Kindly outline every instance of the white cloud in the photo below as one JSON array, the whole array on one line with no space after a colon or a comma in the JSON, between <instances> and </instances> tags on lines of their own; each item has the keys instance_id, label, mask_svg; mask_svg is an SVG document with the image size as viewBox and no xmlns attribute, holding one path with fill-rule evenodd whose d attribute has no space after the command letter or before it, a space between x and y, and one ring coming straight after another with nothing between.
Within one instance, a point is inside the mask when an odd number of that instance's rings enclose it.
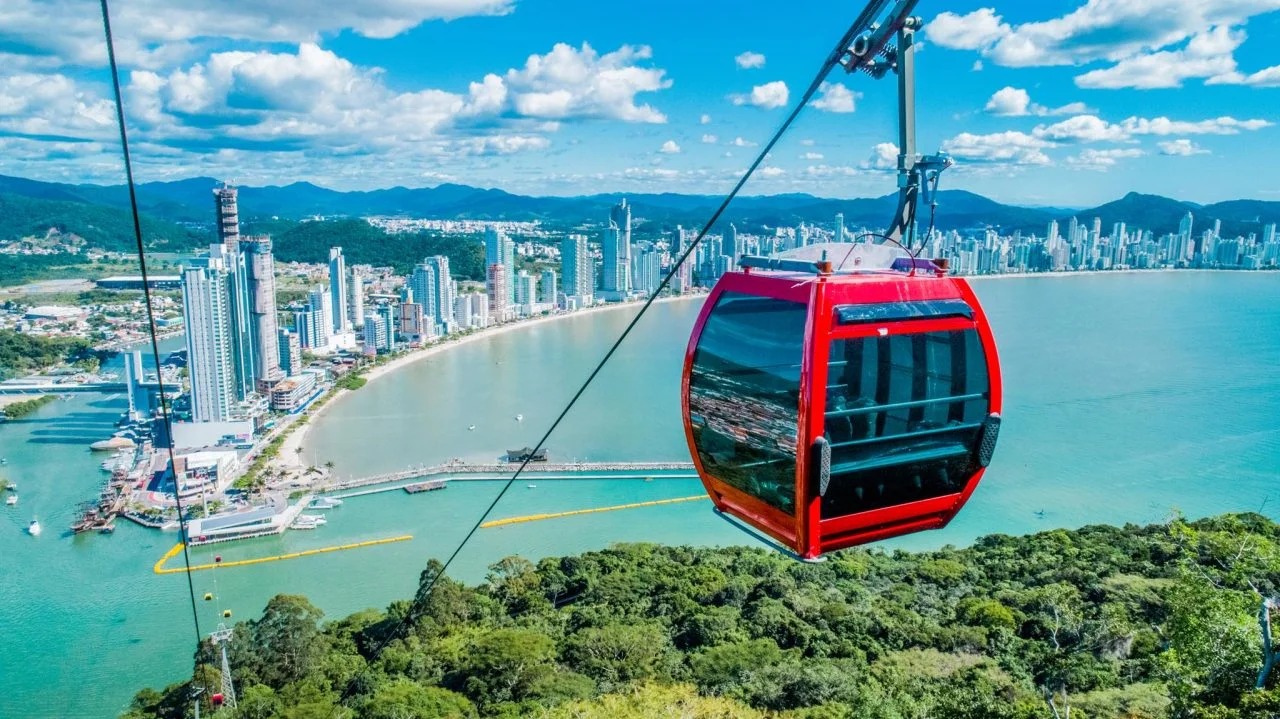
<instances>
[{"instance_id":1,"label":"white cloud","mask_svg":"<svg viewBox=\"0 0 1280 719\"><path fill-rule=\"evenodd\" d=\"M666 140L658 151L664 154L677 154L681 152L681 147L673 140Z\"/></svg>"},{"instance_id":2,"label":"white cloud","mask_svg":"<svg viewBox=\"0 0 1280 719\"><path fill-rule=\"evenodd\" d=\"M1131 133L1119 125L1110 123L1094 115L1078 115L1053 124L1037 126L1033 131L1034 137L1057 142L1077 142L1122 141L1127 140Z\"/></svg>"},{"instance_id":3,"label":"white cloud","mask_svg":"<svg viewBox=\"0 0 1280 719\"><path fill-rule=\"evenodd\" d=\"M806 152L800 155L800 159L808 160L812 161L825 159L823 153L813 152Z\"/></svg>"},{"instance_id":4,"label":"white cloud","mask_svg":"<svg viewBox=\"0 0 1280 719\"><path fill-rule=\"evenodd\" d=\"M775 109L786 105L789 95L788 89L784 81L775 81L753 87L750 94L731 95L730 98L734 105L749 105L763 109Z\"/></svg>"},{"instance_id":5,"label":"white cloud","mask_svg":"<svg viewBox=\"0 0 1280 719\"><path fill-rule=\"evenodd\" d=\"M800 144L804 146L814 146L816 142L812 139L807 138L800 140Z\"/></svg>"},{"instance_id":6,"label":"white cloud","mask_svg":"<svg viewBox=\"0 0 1280 719\"><path fill-rule=\"evenodd\" d=\"M1190 139L1183 138L1174 140L1158 142L1157 145L1161 154L1175 156L1188 156L1198 154L1208 154L1209 151L1200 147Z\"/></svg>"},{"instance_id":7,"label":"white cloud","mask_svg":"<svg viewBox=\"0 0 1280 719\"><path fill-rule=\"evenodd\" d=\"M965 132L943 142L942 149L957 158L978 162L991 162L1030 165L1049 165L1050 159L1042 150L1048 147L1052 147L1052 143L1029 134L1015 131L1007 131L982 135Z\"/></svg>"},{"instance_id":8,"label":"white cloud","mask_svg":"<svg viewBox=\"0 0 1280 719\"><path fill-rule=\"evenodd\" d=\"M817 109L834 113L851 113L855 111L855 100L861 97L861 93L855 93L842 84L833 82L824 82L820 87L821 95L812 102L812 106ZM783 100L781 104L785 104L786 96L784 91Z\"/></svg>"},{"instance_id":9,"label":"white cloud","mask_svg":"<svg viewBox=\"0 0 1280 719\"><path fill-rule=\"evenodd\" d=\"M480 155L506 155L531 150L540 150L549 147L550 142L547 138L539 136L499 135L492 135L481 137L464 139L458 143L458 147L471 154Z\"/></svg>"},{"instance_id":10,"label":"white cloud","mask_svg":"<svg viewBox=\"0 0 1280 719\"><path fill-rule=\"evenodd\" d=\"M738 67L744 69L754 69L764 67L766 60L764 54L748 51L740 54L735 57L735 61Z\"/></svg>"},{"instance_id":11,"label":"white cloud","mask_svg":"<svg viewBox=\"0 0 1280 719\"><path fill-rule=\"evenodd\" d=\"M640 67L635 62L650 59L653 54L648 46L633 47L625 45L615 51L600 56L587 42L578 49L559 42L547 55L530 55L523 69L508 71L504 79L512 94L515 109L521 115L551 119L574 117L603 117L631 122L666 123L666 116L649 105L636 105L636 94L669 88L672 83L661 69Z\"/></svg>"},{"instance_id":12,"label":"white cloud","mask_svg":"<svg viewBox=\"0 0 1280 719\"><path fill-rule=\"evenodd\" d=\"M863 169L887 170L896 169L898 164L899 147L895 143L883 142L873 146L870 156L862 164Z\"/></svg>"},{"instance_id":13,"label":"white cloud","mask_svg":"<svg viewBox=\"0 0 1280 719\"><path fill-rule=\"evenodd\" d=\"M1144 89L1181 87L1184 80L1194 78L1208 78L1208 82L1224 81L1238 74L1233 53L1245 39L1244 31L1232 31L1228 26L1219 26L1192 37L1185 48L1137 55L1124 59L1109 67L1095 70L1076 76L1075 82L1078 87L1094 89L1112 89L1129 88Z\"/></svg>"},{"instance_id":14,"label":"white cloud","mask_svg":"<svg viewBox=\"0 0 1280 719\"><path fill-rule=\"evenodd\" d=\"M737 147L754 147L758 145L758 143L744 139L743 137L739 136L734 139L730 144Z\"/></svg>"},{"instance_id":15,"label":"white cloud","mask_svg":"<svg viewBox=\"0 0 1280 719\"><path fill-rule=\"evenodd\" d=\"M18 73L0 77L0 129L14 134L55 138L110 140L116 136L117 129L114 103L100 96L90 88L62 74Z\"/></svg>"},{"instance_id":16,"label":"white cloud","mask_svg":"<svg viewBox=\"0 0 1280 719\"><path fill-rule=\"evenodd\" d=\"M940 14L925 25L928 39L943 47L954 49L978 50L988 47L1009 34L1010 28L992 8L981 8L966 15L960 15L948 11Z\"/></svg>"},{"instance_id":17,"label":"white cloud","mask_svg":"<svg viewBox=\"0 0 1280 719\"><path fill-rule=\"evenodd\" d=\"M705 134L701 136L701 142L705 144L714 144L718 141L718 137L713 134Z\"/></svg>"},{"instance_id":18,"label":"white cloud","mask_svg":"<svg viewBox=\"0 0 1280 719\"><path fill-rule=\"evenodd\" d=\"M1119 159L1133 158L1143 156L1145 152L1136 148L1099 150L1091 148L1085 148L1080 154L1066 159L1067 165L1077 169L1082 169L1098 171L1105 171L1116 165Z\"/></svg>"},{"instance_id":19,"label":"white cloud","mask_svg":"<svg viewBox=\"0 0 1280 719\"><path fill-rule=\"evenodd\" d=\"M975 61L971 67L971 72L979 72L983 70L984 66L980 59Z\"/></svg>"},{"instance_id":20,"label":"white cloud","mask_svg":"<svg viewBox=\"0 0 1280 719\"><path fill-rule=\"evenodd\" d=\"M1039 125L1031 132L1036 138L1057 142L1097 142L1102 141L1121 142L1128 141L1136 136L1153 135L1161 136L1177 134L1182 135L1204 134L1213 135L1233 135L1245 131L1254 131L1271 126L1272 122L1261 119L1249 119L1243 120L1228 116L1196 121L1172 120L1166 117L1148 118L1130 117L1118 123L1111 123L1093 115L1080 115L1049 125Z\"/></svg>"},{"instance_id":21,"label":"white cloud","mask_svg":"<svg viewBox=\"0 0 1280 719\"><path fill-rule=\"evenodd\" d=\"M781 176L787 172L783 169L775 166L765 166L760 168L755 172L762 177L767 178L775 178Z\"/></svg>"},{"instance_id":22,"label":"white cloud","mask_svg":"<svg viewBox=\"0 0 1280 719\"><path fill-rule=\"evenodd\" d=\"M1103 60L1111 65L1077 75L1075 82L1079 87L1105 89L1130 88L1176 88L1188 79L1203 78L1206 84L1280 85L1280 65L1248 74L1238 71L1234 53L1246 37L1242 27L1253 16L1280 10L1280 0L1089 0L1065 16L1013 26L987 7L962 16L945 11L927 25L930 39L943 47L976 51L1001 65L1017 67L1084 64Z\"/></svg>"},{"instance_id":23,"label":"white cloud","mask_svg":"<svg viewBox=\"0 0 1280 719\"><path fill-rule=\"evenodd\" d=\"M859 170L853 167L843 166L816 165L807 167L805 173L808 177L817 179L820 178L849 177L859 174Z\"/></svg>"},{"instance_id":24,"label":"white cloud","mask_svg":"<svg viewBox=\"0 0 1280 719\"><path fill-rule=\"evenodd\" d=\"M703 125L710 124L712 120L711 116L708 114L702 114L699 119L699 123Z\"/></svg>"},{"instance_id":25,"label":"white cloud","mask_svg":"<svg viewBox=\"0 0 1280 719\"><path fill-rule=\"evenodd\" d=\"M1206 82L1206 84L1237 84L1261 87L1280 87L1280 64L1245 75L1236 71L1210 78Z\"/></svg>"},{"instance_id":26,"label":"white cloud","mask_svg":"<svg viewBox=\"0 0 1280 719\"><path fill-rule=\"evenodd\" d=\"M989 113L1004 116L1019 116L1034 115L1041 116L1083 113L1091 111L1081 102L1075 102L1056 108L1050 108L1031 102L1028 92L1023 89L1007 86L994 93L985 106L984 110Z\"/></svg>"},{"instance_id":27,"label":"white cloud","mask_svg":"<svg viewBox=\"0 0 1280 719\"><path fill-rule=\"evenodd\" d=\"M113 6L112 22L119 60L126 65L155 69L188 61L210 37L245 41L300 44L348 30L368 38L382 39L393 37L431 20L447 20L476 15L501 15L512 11L514 0L379 0L330 4L299 0L222 0L214 4L176 3L165 0L134 0ZM12 44L64 64L103 66L107 61L100 18L77 0L7 0L0 8L0 44Z\"/></svg>"}]
</instances>

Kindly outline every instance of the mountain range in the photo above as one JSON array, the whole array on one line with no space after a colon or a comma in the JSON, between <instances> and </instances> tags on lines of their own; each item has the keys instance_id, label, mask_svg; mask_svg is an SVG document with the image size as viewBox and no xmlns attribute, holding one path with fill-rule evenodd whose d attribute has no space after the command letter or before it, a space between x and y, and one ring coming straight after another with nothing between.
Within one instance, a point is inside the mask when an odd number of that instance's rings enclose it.
<instances>
[{"instance_id":1,"label":"mountain range","mask_svg":"<svg viewBox=\"0 0 1280 719\"><path fill-rule=\"evenodd\" d=\"M430 188L394 188L366 191L337 191L301 181L286 186L240 187L241 221L270 218L295 221L315 217L399 216L416 218L500 220L539 220L557 229L602 224L611 206L627 198L640 233L646 235L644 225L699 227L721 202L717 195L610 193L573 197L536 197L456 184L444 184ZM1077 209L1033 208L1004 204L962 189L939 191L935 226L943 230L994 227L1005 233L1017 230L1043 235L1049 222L1057 218L1065 235L1069 215L1088 225L1100 217L1105 235L1116 221L1161 234L1175 231L1187 211L1194 214L1196 233L1220 220L1224 237L1261 231L1263 224L1280 221L1280 201L1236 200L1203 205L1158 196L1133 193L1097 207ZM830 227L836 212L843 213L846 227L884 227L895 209L896 194L873 198L836 199L797 193L737 198L721 222L734 222L746 232L806 222ZM0 230L0 239L19 230L30 231L45 222L54 227L74 204L126 213L129 204L125 186L53 183L0 175L0 200L23 198L23 227ZM220 183L212 178L194 178L175 181L146 183L136 186L140 211L160 224L171 223L191 229L213 224L214 208L211 190Z\"/></svg>"}]
</instances>

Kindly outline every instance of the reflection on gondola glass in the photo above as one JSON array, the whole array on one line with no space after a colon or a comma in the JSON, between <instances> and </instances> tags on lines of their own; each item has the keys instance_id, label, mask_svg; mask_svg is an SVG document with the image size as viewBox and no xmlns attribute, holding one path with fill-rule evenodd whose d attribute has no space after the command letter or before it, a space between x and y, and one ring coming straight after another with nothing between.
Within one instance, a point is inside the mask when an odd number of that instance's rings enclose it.
<instances>
[{"instance_id":1,"label":"reflection on gondola glass","mask_svg":"<svg viewBox=\"0 0 1280 719\"><path fill-rule=\"evenodd\" d=\"M832 444L832 483L823 500L822 516L833 517L959 492L972 474L980 429L991 404L984 352L976 330L871 337L833 341L831 346L824 433Z\"/></svg>"},{"instance_id":2,"label":"reflection on gondola glass","mask_svg":"<svg viewBox=\"0 0 1280 719\"><path fill-rule=\"evenodd\" d=\"M726 292L720 297L705 323L694 358L689 383L689 405L694 440L703 468L715 477L787 513L794 512L796 455L800 369L807 312L803 304Z\"/></svg>"}]
</instances>

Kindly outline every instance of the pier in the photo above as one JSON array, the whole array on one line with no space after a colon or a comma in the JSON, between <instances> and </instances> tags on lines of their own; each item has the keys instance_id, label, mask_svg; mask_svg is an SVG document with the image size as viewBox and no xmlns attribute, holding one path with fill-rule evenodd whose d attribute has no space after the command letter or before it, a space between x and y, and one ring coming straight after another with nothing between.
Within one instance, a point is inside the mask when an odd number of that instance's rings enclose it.
<instances>
[{"instance_id":1,"label":"pier","mask_svg":"<svg viewBox=\"0 0 1280 719\"><path fill-rule=\"evenodd\" d=\"M501 462L487 463L469 463L457 461L437 465L420 467L350 479L318 483L313 486L313 490L319 492L335 492L422 478L450 476L450 481L472 481L510 478L518 468L518 464ZM695 466L690 462L590 462L556 463L539 462L528 466L526 472L535 472L540 476L549 473L562 473L570 475L587 472L627 472L629 480L645 472L674 471L692 472ZM453 475L487 475L482 477L451 476Z\"/></svg>"}]
</instances>

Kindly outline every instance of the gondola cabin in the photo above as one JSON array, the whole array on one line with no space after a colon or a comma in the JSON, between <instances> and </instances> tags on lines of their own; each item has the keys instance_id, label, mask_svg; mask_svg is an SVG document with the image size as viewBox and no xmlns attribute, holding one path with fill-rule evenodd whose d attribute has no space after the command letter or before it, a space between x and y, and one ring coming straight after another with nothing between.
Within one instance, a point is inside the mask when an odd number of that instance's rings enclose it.
<instances>
[{"instance_id":1,"label":"gondola cabin","mask_svg":"<svg viewBox=\"0 0 1280 719\"><path fill-rule=\"evenodd\" d=\"M945 263L900 256L880 268L837 273L830 263L743 257L743 269L724 274L709 295L694 328L686 353L682 392L685 430L696 468L717 509L764 532L806 559L837 549L946 525L969 499L990 460L999 429L1001 402L1000 376L994 338L975 295L965 280L947 276Z\"/></svg>"}]
</instances>

